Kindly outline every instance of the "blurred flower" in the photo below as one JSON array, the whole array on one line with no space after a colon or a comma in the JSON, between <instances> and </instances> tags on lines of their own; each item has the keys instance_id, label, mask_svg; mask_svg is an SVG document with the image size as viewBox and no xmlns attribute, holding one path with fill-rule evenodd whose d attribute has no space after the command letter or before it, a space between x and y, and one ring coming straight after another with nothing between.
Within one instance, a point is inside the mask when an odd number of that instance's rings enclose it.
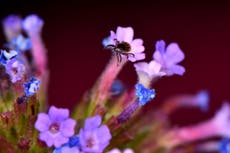
<instances>
[{"instance_id":1,"label":"blurred flower","mask_svg":"<svg viewBox=\"0 0 230 153\"><path fill-rule=\"evenodd\" d=\"M177 43L170 43L165 49L165 42L162 40L158 41L157 40L156 46L156 50L153 55L153 59L157 62L161 64L162 68L161 72L162 71L164 72L169 76L170 76L174 74L181 75L183 75L185 71L185 68L182 66L177 64L180 62L184 59L184 54L180 48L179 47Z\"/></svg>"},{"instance_id":2,"label":"blurred flower","mask_svg":"<svg viewBox=\"0 0 230 153\"><path fill-rule=\"evenodd\" d=\"M121 80L114 80L114 81L110 89L110 91L111 95L116 96L121 94L125 89L124 85Z\"/></svg>"},{"instance_id":3,"label":"blurred flower","mask_svg":"<svg viewBox=\"0 0 230 153\"><path fill-rule=\"evenodd\" d=\"M142 106L144 105L155 97L155 91L154 89L150 89L146 88L141 84L137 84L135 85L136 89L136 96L138 97L139 101L139 105Z\"/></svg>"},{"instance_id":4,"label":"blurred flower","mask_svg":"<svg viewBox=\"0 0 230 153\"><path fill-rule=\"evenodd\" d=\"M219 152L222 153L230 153L230 138L225 138L220 142L219 147Z\"/></svg>"},{"instance_id":5,"label":"blurred flower","mask_svg":"<svg viewBox=\"0 0 230 153\"><path fill-rule=\"evenodd\" d=\"M41 18L34 14L30 15L28 15L23 21L22 26L23 24L23 28L29 35L38 34L41 32L44 22L43 21Z\"/></svg>"},{"instance_id":6,"label":"blurred flower","mask_svg":"<svg viewBox=\"0 0 230 153\"><path fill-rule=\"evenodd\" d=\"M143 40L141 39L133 39L134 33L134 31L132 27L118 27L115 34L112 30L110 33L111 33L109 37L104 39L103 42L103 43L105 46L112 45L117 45L117 42L121 47L122 49L126 50L125 48L131 48L125 53L128 53L127 58L128 56L128 60L134 62L138 60L141 60L145 58L145 54L143 53L145 48L144 48L143 44ZM121 45L124 43L126 47L124 48L124 45Z\"/></svg>"},{"instance_id":7,"label":"blurred flower","mask_svg":"<svg viewBox=\"0 0 230 153\"><path fill-rule=\"evenodd\" d=\"M33 77L32 77L29 82L25 83L24 85L24 89L26 96L30 96L34 95L37 91L38 89L39 91L40 85L41 82L35 78Z\"/></svg>"},{"instance_id":8,"label":"blurred flower","mask_svg":"<svg viewBox=\"0 0 230 153\"><path fill-rule=\"evenodd\" d=\"M230 127L230 106L226 101L222 106L220 110L218 110L216 114L212 120L213 123L215 128L216 132L217 133L221 136L228 137L230 137L230 129L229 131Z\"/></svg>"},{"instance_id":9,"label":"blurred flower","mask_svg":"<svg viewBox=\"0 0 230 153\"><path fill-rule=\"evenodd\" d=\"M9 60L14 58L18 55L17 51L14 50L10 50L8 53L6 50L0 50L1 51L0 56L0 63L2 64L6 64Z\"/></svg>"},{"instance_id":10,"label":"blurred flower","mask_svg":"<svg viewBox=\"0 0 230 153\"><path fill-rule=\"evenodd\" d=\"M6 73L9 74L10 78L11 78L11 82L14 83L19 80L21 80L25 72L25 67L22 63L15 59L10 60L8 63L7 63L5 67L6 67Z\"/></svg>"},{"instance_id":11,"label":"blurred flower","mask_svg":"<svg viewBox=\"0 0 230 153\"><path fill-rule=\"evenodd\" d=\"M48 147L51 147L53 144L55 147L59 147L64 144L68 142L70 137L74 135L74 130L76 123L76 121L70 118L69 117L69 110L67 109L57 108L53 106L51 106L49 110L48 114L43 113L39 113L37 120L35 124L35 128L40 132L39 136L40 140L45 141ZM68 149L69 148L65 149L68 150Z\"/></svg>"},{"instance_id":12,"label":"blurred flower","mask_svg":"<svg viewBox=\"0 0 230 153\"><path fill-rule=\"evenodd\" d=\"M32 46L31 41L29 38L26 38L22 35L18 35L17 37L13 38L9 45L11 47L16 50L23 51L30 50Z\"/></svg>"},{"instance_id":13,"label":"blurred flower","mask_svg":"<svg viewBox=\"0 0 230 153\"><path fill-rule=\"evenodd\" d=\"M111 135L109 130L107 126L105 125L101 125L101 116L98 115L87 119L86 119L84 128L80 130L79 139L80 137L80 143L82 148L81 148L83 152L98 153L102 153L105 148L108 145L111 138Z\"/></svg>"},{"instance_id":14,"label":"blurred flower","mask_svg":"<svg viewBox=\"0 0 230 153\"><path fill-rule=\"evenodd\" d=\"M201 91L199 91L196 96L196 100L198 105L203 112L207 112L209 107L209 93L207 91L203 90Z\"/></svg>"},{"instance_id":15,"label":"blurred flower","mask_svg":"<svg viewBox=\"0 0 230 153\"><path fill-rule=\"evenodd\" d=\"M106 153L133 153L135 152L131 149L126 149L122 152L118 149L114 149Z\"/></svg>"},{"instance_id":16,"label":"blurred flower","mask_svg":"<svg viewBox=\"0 0 230 153\"><path fill-rule=\"evenodd\" d=\"M21 17L20 17L16 15L11 15L7 16L6 18L4 18L2 22L3 26L4 32L9 42L10 40L11 42L11 39L15 37L19 34L21 33L22 26L21 24L22 20Z\"/></svg>"}]
</instances>

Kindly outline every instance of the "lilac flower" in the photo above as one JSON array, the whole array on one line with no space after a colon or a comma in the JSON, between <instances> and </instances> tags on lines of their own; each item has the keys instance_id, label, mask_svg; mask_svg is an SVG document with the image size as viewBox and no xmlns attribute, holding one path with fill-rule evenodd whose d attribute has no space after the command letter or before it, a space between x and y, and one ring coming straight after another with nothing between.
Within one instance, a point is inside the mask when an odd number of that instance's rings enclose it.
<instances>
[{"instance_id":1,"label":"lilac flower","mask_svg":"<svg viewBox=\"0 0 230 153\"><path fill-rule=\"evenodd\" d=\"M2 21L4 32L9 42L10 40L11 42L11 39L15 37L19 34L21 33L21 23L22 19L19 16L15 15L10 15L8 16Z\"/></svg>"},{"instance_id":2,"label":"lilac flower","mask_svg":"<svg viewBox=\"0 0 230 153\"><path fill-rule=\"evenodd\" d=\"M133 153L135 152L131 149L126 149L122 152L118 149L113 149L110 151L106 153Z\"/></svg>"},{"instance_id":3,"label":"lilac flower","mask_svg":"<svg viewBox=\"0 0 230 153\"><path fill-rule=\"evenodd\" d=\"M27 96L31 96L35 94L39 89L40 87L40 83L42 83L38 80L36 78L32 77L29 82L25 83L24 86L24 91L26 95Z\"/></svg>"},{"instance_id":4,"label":"lilac flower","mask_svg":"<svg viewBox=\"0 0 230 153\"><path fill-rule=\"evenodd\" d=\"M218 135L226 137L230 137L230 129L229 131L230 127L230 106L226 101L222 106L220 110L218 110L216 114L212 120L212 124L214 124L215 130L217 131L215 131Z\"/></svg>"},{"instance_id":5,"label":"lilac flower","mask_svg":"<svg viewBox=\"0 0 230 153\"><path fill-rule=\"evenodd\" d=\"M26 38L22 35L20 35L12 39L11 43L8 45L14 49L22 51L25 51L31 49L32 46L31 41L29 38Z\"/></svg>"},{"instance_id":6,"label":"lilac flower","mask_svg":"<svg viewBox=\"0 0 230 153\"><path fill-rule=\"evenodd\" d=\"M5 50L0 50L0 63L3 64L7 64L8 61L14 58L18 55L17 51L13 50L11 50L8 52Z\"/></svg>"},{"instance_id":7,"label":"lilac flower","mask_svg":"<svg viewBox=\"0 0 230 153\"><path fill-rule=\"evenodd\" d=\"M23 24L23 28L29 35L38 34L40 33L42 28L44 24L43 20L41 18L34 14L30 15L28 15L23 21L22 26Z\"/></svg>"},{"instance_id":8,"label":"lilac flower","mask_svg":"<svg viewBox=\"0 0 230 153\"><path fill-rule=\"evenodd\" d=\"M219 147L219 149L220 153L230 153L230 138L225 138L220 142Z\"/></svg>"},{"instance_id":9,"label":"lilac flower","mask_svg":"<svg viewBox=\"0 0 230 153\"><path fill-rule=\"evenodd\" d=\"M116 43L124 43L129 46L127 47L132 49L126 53L131 53L128 56L128 60L134 62L138 60L141 60L145 58L145 54L143 53L145 48L144 48L143 44L143 40L141 39L133 39L134 33L134 31L132 27L118 27L115 34L112 30L110 33L111 33L109 37L103 40L103 45L116 45ZM134 56L131 55L133 54Z\"/></svg>"},{"instance_id":10,"label":"lilac flower","mask_svg":"<svg viewBox=\"0 0 230 153\"><path fill-rule=\"evenodd\" d=\"M183 75L184 71L185 73L185 68L182 66L177 64L180 62L184 59L184 54L180 48L179 47L177 43L172 43L167 46L167 48L165 48L165 42L162 40L159 41L157 41L156 46L156 50L153 55L154 60L159 63L160 63L162 67L162 71L166 73L169 77L170 76L174 74Z\"/></svg>"},{"instance_id":11,"label":"lilac flower","mask_svg":"<svg viewBox=\"0 0 230 153\"><path fill-rule=\"evenodd\" d=\"M148 102L152 100L155 96L155 91L154 89L150 89L146 88L141 84L137 84L135 85L136 89L136 96L138 97L139 101L139 105L142 106L146 104Z\"/></svg>"},{"instance_id":12,"label":"lilac flower","mask_svg":"<svg viewBox=\"0 0 230 153\"><path fill-rule=\"evenodd\" d=\"M37 120L35 124L35 128L40 132L39 137L39 139L45 142L46 142L47 146L50 147L54 145L55 147L59 147L64 144L68 142L70 137L74 135L74 128L76 124L76 121L70 118L69 117L69 110L67 109L57 108L53 106L51 106L49 110L48 114L43 113L39 113ZM63 150L68 150L71 148L67 148ZM72 149L75 150L77 149Z\"/></svg>"},{"instance_id":13,"label":"lilac flower","mask_svg":"<svg viewBox=\"0 0 230 153\"><path fill-rule=\"evenodd\" d=\"M25 72L25 67L22 63L15 59L10 60L8 63L7 63L5 67L6 67L6 73L9 74L10 78L11 78L11 82L14 83L19 80L21 80Z\"/></svg>"},{"instance_id":14,"label":"lilac flower","mask_svg":"<svg viewBox=\"0 0 230 153\"><path fill-rule=\"evenodd\" d=\"M107 126L105 125L101 125L101 116L98 115L87 119L86 119L84 128L80 130L80 134L79 135L81 148L83 152L96 153L102 153L103 151L107 146L108 145L111 138L111 135L109 130Z\"/></svg>"}]
</instances>

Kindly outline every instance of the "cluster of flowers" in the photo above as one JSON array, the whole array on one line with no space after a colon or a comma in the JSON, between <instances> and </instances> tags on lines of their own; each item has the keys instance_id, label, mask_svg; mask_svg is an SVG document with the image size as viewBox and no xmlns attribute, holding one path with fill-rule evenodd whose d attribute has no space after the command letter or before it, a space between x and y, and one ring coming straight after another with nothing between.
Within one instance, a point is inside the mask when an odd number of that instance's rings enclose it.
<instances>
[{"instance_id":1,"label":"cluster of flowers","mask_svg":"<svg viewBox=\"0 0 230 153\"><path fill-rule=\"evenodd\" d=\"M178 75L182 76L185 72L185 68L178 64L184 60L185 56L177 43L170 43L167 47L165 41L161 40L156 42L154 53L150 62L137 62L145 59L144 47L142 39L134 39L134 30L130 27L118 27L116 32L111 31L109 36L102 41L104 48L111 51L112 56L108 64L96 83L91 90L91 92L86 94L73 110L71 115L68 109L51 106L46 115L46 91L48 79L47 67L46 50L41 38L41 31L44 24L43 20L36 15L29 15L24 19L15 15L10 15L3 20L3 27L7 42L4 46L6 50L1 50L0 55L1 72L0 77L1 96L0 113L0 152L4 151L12 153L19 152L35 152L70 153L130 153L139 152L143 153L162 152L200 152L218 150L222 153L230 153L230 106L226 101L213 118L200 124L179 128L171 128L168 116L181 107L198 107L204 112L208 110L209 97L207 91L201 91L194 95L180 95L166 100L160 108L144 112L141 108L153 100L156 95L156 91L151 88L152 84L161 78L167 76ZM131 90L125 89L121 81L116 80L118 75L127 62L135 62L134 67L137 73L138 80L135 86ZM209 139L217 136L224 139L221 142ZM204 139L207 141L200 143L192 143ZM32 55L32 60L25 55L29 53ZM6 131L9 126L12 130ZM24 87L23 92L21 87Z\"/></svg>"}]
</instances>

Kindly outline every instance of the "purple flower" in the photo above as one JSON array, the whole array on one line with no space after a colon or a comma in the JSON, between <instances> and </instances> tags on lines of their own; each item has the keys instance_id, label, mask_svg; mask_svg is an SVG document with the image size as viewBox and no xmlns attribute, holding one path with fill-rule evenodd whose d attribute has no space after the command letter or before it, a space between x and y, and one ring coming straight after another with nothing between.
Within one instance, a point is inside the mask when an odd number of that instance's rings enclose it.
<instances>
[{"instance_id":1,"label":"purple flower","mask_svg":"<svg viewBox=\"0 0 230 153\"><path fill-rule=\"evenodd\" d=\"M17 36L17 35L21 33L21 28L22 28L21 24L22 20L19 16L15 15L10 15L8 16L2 21L4 32L9 42L12 38L13 38Z\"/></svg>"},{"instance_id":2,"label":"purple flower","mask_svg":"<svg viewBox=\"0 0 230 153\"><path fill-rule=\"evenodd\" d=\"M177 43L170 43L165 49L165 42L162 40L158 41L157 40L156 46L156 50L153 55L154 60L162 65L162 70L160 70L164 72L169 76L170 76L174 74L183 75L185 71L185 68L182 66L177 64L180 62L184 59L184 54L180 48L179 47Z\"/></svg>"},{"instance_id":3,"label":"purple flower","mask_svg":"<svg viewBox=\"0 0 230 153\"><path fill-rule=\"evenodd\" d=\"M57 108L53 106L51 106L49 110L48 114L43 113L39 113L37 120L35 124L35 128L39 131L40 131L39 138L41 140L45 142L46 142L47 146L50 147L54 145L55 147L59 147L64 144L68 142L70 137L74 135L74 128L76 124L76 121L72 119L69 118L69 110L67 109Z\"/></svg>"},{"instance_id":4,"label":"purple flower","mask_svg":"<svg viewBox=\"0 0 230 153\"><path fill-rule=\"evenodd\" d=\"M29 35L38 34L40 33L42 28L44 24L43 20L41 18L34 14L30 15L28 15L23 21L22 26L23 24L23 28Z\"/></svg>"},{"instance_id":5,"label":"purple flower","mask_svg":"<svg viewBox=\"0 0 230 153\"><path fill-rule=\"evenodd\" d=\"M8 61L14 58L18 55L17 51L13 50L10 50L8 53L6 50L0 50L0 64L7 64L7 62L10 62Z\"/></svg>"},{"instance_id":6,"label":"purple flower","mask_svg":"<svg viewBox=\"0 0 230 153\"><path fill-rule=\"evenodd\" d=\"M104 39L103 41L103 45L107 46L108 45L116 45L116 43L125 43L125 46L131 49L126 53L130 53L128 55L128 60L134 62L138 60L141 60L145 58L145 54L143 53L145 49L143 45L143 40L141 39L133 39L134 33L134 31L132 27L118 27L115 34L112 30L110 33L111 33L109 37Z\"/></svg>"},{"instance_id":7,"label":"purple flower","mask_svg":"<svg viewBox=\"0 0 230 153\"><path fill-rule=\"evenodd\" d=\"M14 83L18 81L19 80L21 80L25 72L25 67L22 63L15 59L10 60L8 63L7 63L5 67L6 67L6 73L9 74L10 78L11 78L11 82Z\"/></svg>"},{"instance_id":8,"label":"purple flower","mask_svg":"<svg viewBox=\"0 0 230 153\"><path fill-rule=\"evenodd\" d=\"M102 153L103 151L108 145L111 138L111 135L109 129L106 125L101 125L101 116L98 115L87 119L86 119L84 128L80 130L79 139L80 137L80 144L83 152L96 153Z\"/></svg>"},{"instance_id":9,"label":"purple flower","mask_svg":"<svg viewBox=\"0 0 230 153\"><path fill-rule=\"evenodd\" d=\"M24 86L24 91L26 95L27 96L31 96L35 94L39 89L40 87L40 82L41 84L40 80L35 79L37 78L32 77L29 82L25 83Z\"/></svg>"}]
</instances>

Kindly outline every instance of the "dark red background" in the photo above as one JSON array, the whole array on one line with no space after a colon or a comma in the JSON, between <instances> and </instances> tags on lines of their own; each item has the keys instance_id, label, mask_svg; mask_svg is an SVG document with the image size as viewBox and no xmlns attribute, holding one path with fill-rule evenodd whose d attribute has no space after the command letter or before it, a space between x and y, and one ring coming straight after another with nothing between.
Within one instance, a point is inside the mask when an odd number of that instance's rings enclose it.
<instances>
[{"instance_id":1,"label":"dark red background","mask_svg":"<svg viewBox=\"0 0 230 153\"><path fill-rule=\"evenodd\" d=\"M186 60L182 63L186 68L186 74L182 77L177 76L161 79L155 86L157 94L155 104L160 103L166 98L175 94L186 93L194 93L201 89L207 89L211 95L211 109L209 113L205 114L196 109L190 110L181 110L173 115L173 119L178 123L190 123L211 117L214 111L219 108L223 100L230 99L230 31L230 10L227 4L215 4L210 2L201 4L188 3L158 2L146 3L142 1L134 2L133 1L123 2L114 0L101 2L85 2L63 1L59 2L55 1L53 3L44 1L32 0L23 2L1 1L1 18L10 13L16 13L24 16L31 13L35 13L41 16L45 22L43 33L43 37L48 50L50 74L49 99L49 103L56 106L72 108L80 99L85 90L90 89L110 58L110 53L102 49L101 40L108 35L110 30L115 30L117 26L132 26L135 31L135 37L143 38L148 58L150 61L156 40L163 39L168 43L173 41L178 42L181 48L186 53ZM130 87L134 85L136 80L136 75L132 63L129 63L124 69L119 77ZM3 42L3 34L1 34L0 40Z\"/></svg>"}]
</instances>

